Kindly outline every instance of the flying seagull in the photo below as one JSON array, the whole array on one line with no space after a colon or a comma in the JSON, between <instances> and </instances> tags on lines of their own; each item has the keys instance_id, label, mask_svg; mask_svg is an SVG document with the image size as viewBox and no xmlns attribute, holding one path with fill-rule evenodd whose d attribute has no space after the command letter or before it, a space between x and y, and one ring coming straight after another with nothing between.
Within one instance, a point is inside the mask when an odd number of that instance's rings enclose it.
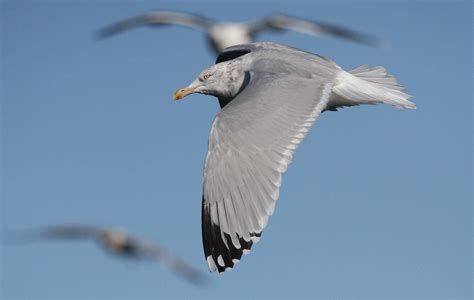
<instances>
[{"instance_id":1,"label":"flying seagull","mask_svg":"<svg viewBox=\"0 0 474 300\"><path fill-rule=\"evenodd\" d=\"M24 239L43 239L66 240L94 240L98 242L110 253L133 259L150 260L157 260L164 264L173 271L194 284L205 284L205 278L203 274L164 248L156 244L136 238L119 229L112 229L93 226L81 225L63 225L59 226L53 226L45 228L37 232L29 232L21 237Z\"/></svg>"},{"instance_id":2,"label":"flying seagull","mask_svg":"<svg viewBox=\"0 0 474 300\"><path fill-rule=\"evenodd\" d=\"M216 55L228 47L239 44L251 43L254 39L256 35L266 30L290 30L315 36L327 35L373 46L379 46L381 42L373 37L339 26L317 21L311 21L280 14L271 16L260 20L245 22L217 22L205 17L199 15L165 11L153 11L148 13L129 18L110 25L103 28L98 31L98 38L106 38L130 29L147 25L151 26L174 25L180 25L196 29L205 33Z\"/></svg>"},{"instance_id":3,"label":"flying seagull","mask_svg":"<svg viewBox=\"0 0 474 300\"><path fill-rule=\"evenodd\" d=\"M221 108L214 121L211 129L204 173L202 215L202 231L205 256L211 271L223 272L237 263L243 254L248 253L253 243L259 240L278 199L282 175L292 160L293 154L315 121L322 112L345 106L384 103L400 108L416 109L415 104L407 100L412 97L403 92L404 88L382 67L372 67L362 65L348 72L329 59L297 49L273 43L264 42L229 47L218 56L216 64L205 70L189 86L176 91L173 99L178 100L192 93L212 95L218 98Z\"/></svg>"}]
</instances>

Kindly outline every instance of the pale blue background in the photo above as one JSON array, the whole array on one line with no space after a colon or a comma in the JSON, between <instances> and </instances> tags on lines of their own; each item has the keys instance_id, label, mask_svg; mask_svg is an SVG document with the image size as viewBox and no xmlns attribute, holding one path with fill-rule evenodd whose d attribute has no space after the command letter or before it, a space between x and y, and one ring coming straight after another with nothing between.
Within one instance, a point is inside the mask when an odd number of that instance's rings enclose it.
<instances>
[{"instance_id":1,"label":"pale blue background","mask_svg":"<svg viewBox=\"0 0 474 300\"><path fill-rule=\"evenodd\" d=\"M470 299L472 279L472 5L470 1L362 1L322 1L318 2L270 1L184 1L130 2L94 1L2 1L2 35L2 233L49 225L74 222L121 226L134 233L161 242L206 273L207 268L202 251L200 221L202 172L210 126L219 106L210 96L194 95L176 104L170 99L175 90L190 83L199 72L214 61L201 34L178 26L159 29L142 28L100 43L92 38L97 28L122 18L157 8L201 13L218 19L246 20L278 12L334 22L390 40L392 48L376 49L347 42L292 33L260 35L258 39L280 42L327 56L348 70L362 63L385 66L416 97L417 111L403 111L384 106L348 108L336 113L324 113L295 156L295 161L285 176L279 202L261 240L233 271L222 275L210 274L210 286L203 290L189 284L157 264L136 264L110 257L91 243L53 242L26 245L2 244L2 296L6 299L48 299L231 298L355 298Z\"/></svg>"}]
</instances>

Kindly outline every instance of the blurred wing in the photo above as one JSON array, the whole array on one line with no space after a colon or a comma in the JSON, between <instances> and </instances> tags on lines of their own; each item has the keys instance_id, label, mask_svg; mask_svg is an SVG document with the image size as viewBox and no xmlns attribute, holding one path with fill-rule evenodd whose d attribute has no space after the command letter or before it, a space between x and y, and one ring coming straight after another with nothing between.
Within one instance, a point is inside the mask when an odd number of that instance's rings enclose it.
<instances>
[{"instance_id":1,"label":"blurred wing","mask_svg":"<svg viewBox=\"0 0 474 300\"><path fill-rule=\"evenodd\" d=\"M306 20L299 18L282 15L276 15L254 23L250 31L254 34L265 29L284 30L291 30L315 36L319 36L324 35L353 41L373 46L380 46L381 42L374 37L354 31L344 27L326 23Z\"/></svg>"},{"instance_id":2,"label":"blurred wing","mask_svg":"<svg viewBox=\"0 0 474 300\"><path fill-rule=\"evenodd\" d=\"M134 245L136 246L140 253L149 258L156 259L165 265L177 274L194 284L201 285L206 283L206 277L198 270L187 263L179 257L166 249L154 244L144 241L133 241Z\"/></svg>"},{"instance_id":3,"label":"blurred wing","mask_svg":"<svg viewBox=\"0 0 474 300\"><path fill-rule=\"evenodd\" d=\"M293 71L283 74L274 72L258 73L252 72L247 86L228 104L217 115L211 130L205 168L203 193L202 222L203 242L205 254L210 270L222 272L227 268L232 268L240 259L243 253L247 253L254 242L258 241L278 198L282 174L290 163L294 152L321 112L326 106L332 86L327 79L330 74L315 78L308 76L295 76ZM282 65L277 62L270 65Z\"/></svg>"},{"instance_id":4,"label":"blurred wing","mask_svg":"<svg viewBox=\"0 0 474 300\"><path fill-rule=\"evenodd\" d=\"M98 237L103 233L103 229L98 227L82 225L62 225L58 226L52 226L44 228L39 231L35 232L31 232L23 236L26 238L43 239L94 239Z\"/></svg>"},{"instance_id":5,"label":"blurred wing","mask_svg":"<svg viewBox=\"0 0 474 300\"><path fill-rule=\"evenodd\" d=\"M111 36L128 30L133 28L151 25L180 25L203 31L207 31L213 22L206 18L198 15L163 11L156 11L133 17L114 23L99 30L97 34L98 38L107 38Z\"/></svg>"}]
</instances>

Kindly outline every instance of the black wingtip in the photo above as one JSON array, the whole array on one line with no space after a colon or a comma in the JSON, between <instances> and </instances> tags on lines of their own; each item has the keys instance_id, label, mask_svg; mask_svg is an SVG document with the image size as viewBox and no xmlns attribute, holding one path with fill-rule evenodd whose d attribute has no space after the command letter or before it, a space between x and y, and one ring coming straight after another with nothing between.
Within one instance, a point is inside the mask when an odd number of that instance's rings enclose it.
<instances>
[{"instance_id":1,"label":"black wingtip","mask_svg":"<svg viewBox=\"0 0 474 300\"><path fill-rule=\"evenodd\" d=\"M123 28L118 27L115 25L112 25L101 28L94 33L94 39L97 40L102 40L107 39L118 34L123 31Z\"/></svg>"},{"instance_id":2,"label":"black wingtip","mask_svg":"<svg viewBox=\"0 0 474 300\"><path fill-rule=\"evenodd\" d=\"M220 226L212 222L210 212L210 205L206 205L203 200L202 217L202 235L205 258L211 272L216 271L222 273L231 269L241 260L242 255L248 253L252 247L253 243L261 237L261 232L255 233L250 233L250 241L245 240L243 237L236 234L240 247L238 249L232 241L232 237L228 233L222 232Z\"/></svg>"}]
</instances>

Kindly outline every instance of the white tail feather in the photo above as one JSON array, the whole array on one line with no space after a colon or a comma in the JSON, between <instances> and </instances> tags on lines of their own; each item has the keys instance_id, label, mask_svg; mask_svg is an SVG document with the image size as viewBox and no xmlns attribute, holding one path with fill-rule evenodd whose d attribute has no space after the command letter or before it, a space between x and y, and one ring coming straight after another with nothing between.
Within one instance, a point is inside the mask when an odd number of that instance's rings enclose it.
<instances>
[{"instance_id":1,"label":"white tail feather","mask_svg":"<svg viewBox=\"0 0 474 300\"><path fill-rule=\"evenodd\" d=\"M394 77L386 72L385 68L379 66L375 67L370 67L367 65L362 65L348 72L341 70L336 80L337 84L333 88L333 94L330 99L328 105L328 110L343 106L351 106L363 104L370 104L385 103L400 108L416 109L416 105L408 100L412 97L404 92L404 88L398 83Z\"/></svg>"}]
</instances>

